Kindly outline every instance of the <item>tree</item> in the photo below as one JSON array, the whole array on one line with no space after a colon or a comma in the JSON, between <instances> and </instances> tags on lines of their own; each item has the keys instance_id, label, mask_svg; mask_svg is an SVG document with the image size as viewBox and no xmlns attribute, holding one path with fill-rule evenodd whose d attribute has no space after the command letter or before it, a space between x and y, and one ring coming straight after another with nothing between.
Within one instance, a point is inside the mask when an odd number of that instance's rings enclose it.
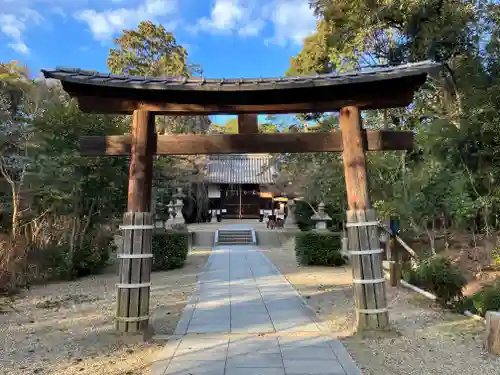
<instances>
[{"instance_id":1,"label":"tree","mask_svg":"<svg viewBox=\"0 0 500 375\"><path fill-rule=\"evenodd\" d=\"M126 126L121 116L84 115L79 109L75 100L71 100L61 87L43 80L30 81L23 76L10 76L9 90L19 87L20 96L15 98L16 102L13 106L10 93L0 92L0 183L10 188L0 190L0 204L2 220L2 234L9 234L9 240L0 243L0 294L17 285L18 280L29 281L33 278L69 278L98 272L105 267L112 244L111 228L117 217L125 210L128 162L125 158L85 158L77 154L80 135L96 135L123 134ZM16 267L21 267L21 276Z\"/></svg>"},{"instance_id":2,"label":"tree","mask_svg":"<svg viewBox=\"0 0 500 375\"><path fill-rule=\"evenodd\" d=\"M124 74L138 76L179 76L188 77L195 73L201 72L198 66L189 66L187 63L187 52L182 46L177 44L176 40L173 33L169 32L161 25L157 26L150 21L141 21L136 30L124 30L119 37L114 39L117 48L111 48L107 60L108 67L113 74Z\"/></svg>"},{"instance_id":3,"label":"tree","mask_svg":"<svg viewBox=\"0 0 500 375\"><path fill-rule=\"evenodd\" d=\"M172 32L167 32L163 25L156 25L149 21L141 21L136 30L123 30L120 36L114 39L116 47L110 50L107 60L107 65L112 74L161 77L162 76L189 77L194 74L203 73L200 66L187 64L188 55L186 49L178 44ZM162 116L156 120L159 133L187 133L191 132L200 133L206 132L210 126L210 119L206 116Z\"/></svg>"},{"instance_id":4,"label":"tree","mask_svg":"<svg viewBox=\"0 0 500 375\"><path fill-rule=\"evenodd\" d=\"M497 211L500 204L500 189L496 188L500 173L500 122L498 97L500 93L499 64L500 48L498 44L500 8L497 2L488 0L455 2L438 0L401 1L384 3L362 0L312 0L311 4L320 20L317 32L305 41L302 51L291 60L289 75L338 72L384 64L394 65L427 59L442 62L444 68L440 74L430 78L418 93L412 107L364 112L364 121L367 128L386 128L412 130L416 135L416 147L412 153L369 153L368 158L372 199L380 215L384 217L397 213L414 233L426 235L433 248L433 240L438 231L446 232L451 224L453 229L490 233L493 227L500 228ZM291 155L284 159L286 168L292 168L291 176L298 176L295 171L307 171L308 175L301 184L304 191L322 194L333 202L345 193L342 188L331 192L327 187L340 186L337 175L325 173L315 175L314 165L321 165L319 154L313 156ZM321 132L335 127L335 116L314 116ZM339 159L325 159L322 170L339 171Z\"/></svg>"}]
</instances>

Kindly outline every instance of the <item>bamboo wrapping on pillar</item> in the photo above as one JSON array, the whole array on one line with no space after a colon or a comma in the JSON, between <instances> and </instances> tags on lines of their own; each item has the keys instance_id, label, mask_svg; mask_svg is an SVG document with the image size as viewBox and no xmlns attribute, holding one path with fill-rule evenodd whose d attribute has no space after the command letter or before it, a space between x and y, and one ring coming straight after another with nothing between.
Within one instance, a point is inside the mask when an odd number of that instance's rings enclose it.
<instances>
[{"instance_id":1,"label":"bamboo wrapping on pillar","mask_svg":"<svg viewBox=\"0 0 500 375\"><path fill-rule=\"evenodd\" d=\"M123 225L124 236L123 246L119 254L119 281L117 295L116 329L120 332L125 333L143 332L147 330L149 322L149 309L150 287L152 263L152 249L153 217L152 213L138 212L128 212L124 214Z\"/></svg>"},{"instance_id":2,"label":"bamboo wrapping on pillar","mask_svg":"<svg viewBox=\"0 0 500 375\"><path fill-rule=\"evenodd\" d=\"M356 315L359 329L385 329L389 326L384 276L382 265L382 253L373 251L368 254L356 254L356 251L376 250L380 248L378 229L377 225L372 224L377 221L374 210L354 210L347 212L349 251L353 252L350 257L352 267L354 295L356 307ZM349 226L349 223L365 223L368 225L363 225Z\"/></svg>"}]
</instances>

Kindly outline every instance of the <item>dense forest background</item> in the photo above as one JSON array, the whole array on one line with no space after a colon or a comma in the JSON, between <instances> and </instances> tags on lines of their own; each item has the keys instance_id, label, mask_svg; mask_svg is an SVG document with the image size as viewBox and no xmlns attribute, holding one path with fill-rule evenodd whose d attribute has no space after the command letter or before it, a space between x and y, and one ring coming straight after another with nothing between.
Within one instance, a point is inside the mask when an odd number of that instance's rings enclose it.
<instances>
[{"instance_id":1,"label":"dense forest background","mask_svg":"<svg viewBox=\"0 0 500 375\"><path fill-rule=\"evenodd\" d=\"M318 17L317 31L305 41L301 52L291 59L288 75L350 71L427 60L443 63L443 71L429 78L410 107L363 113L365 128L413 130L417 136L414 152L371 153L368 158L372 201L382 220L398 215L402 230L414 238L423 238L427 250L432 253L448 247L452 237L460 235L472 249L485 249L488 260L495 255L495 232L499 228L500 176L500 5L495 1L409 0L387 1L357 0L315 0L310 2ZM0 203L2 238L0 261L0 289L37 279L70 278L100 271L105 266L114 231L125 209L128 169L128 158L83 158L78 155L78 138L83 135L127 134L131 125L128 116L84 115L56 82L33 78L22 62L2 62L0 68ZM133 30L124 30L110 51L107 62L110 72L139 75L196 75L202 73L202 66L188 64L187 52L166 29L144 20ZM314 204L325 202L331 215L341 221L346 207L341 154L278 155L284 186ZM205 202L202 178L204 157L162 157L155 160L155 198L160 208L169 201L175 187L182 186L188 194L187 202ZM161 133L236 132L236 122L232 119L226 126L212 125L208 117L158 117L156 126ZM262 132L305 131L304 122L314 125L312 131L327 131L338 128L336 113L299 115L295 123L282 124L277 117L269 117L260 127ZM199 217L203 209L202 203L195 206Z\"/></svg>"}]
</instances>

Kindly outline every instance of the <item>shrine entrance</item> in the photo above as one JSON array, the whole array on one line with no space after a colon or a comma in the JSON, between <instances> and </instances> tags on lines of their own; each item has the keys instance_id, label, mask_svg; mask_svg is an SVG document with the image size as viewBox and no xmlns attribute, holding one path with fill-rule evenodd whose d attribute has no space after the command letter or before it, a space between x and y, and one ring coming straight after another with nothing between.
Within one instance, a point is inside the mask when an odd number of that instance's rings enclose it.
<instances>
[{"instance_id":1,"label":"shrine entrance","mask_svg":"<svg viewBox=\"0 0 500 375\"><path fill-rule=\"evenodd\" d=\"M352 270L357 329L388 329L389 323L382 259L376 215L372 209L369 194L365 152L374 151L409 150L413 147L413 131L374 131L362 129L361 110L405 107L411 103L415 92L425 82L429 72L440 67L431 61L404 65L342 74L327 74L314 76L250 79L216 79L173 77L131 77L71 69L42 70L45 77L60 80L64 89L78 100L80 109L85 112L133 115L131 135L95 136L82 137L80 144L80 154L87 156L131 156L128 201L128 211L124 216L124 237L130 239L120 252L120 281L118 285L116 327L119 332L145 331L148 327L151 265L152 260L151 245L152 231L151 196L153 161L154 155L236 154L331 152L342 152L348 203L347 220L348 242ZM239 134L209 135L155 135L155 118L156 114L167 115L196 115L237 114ZM257 114L319 113L339 111L340 131L309 133L258 134ZM236 207L244 208L240 188Z\"/></svg>"},{"instance_id":2,"label":"shrine entrance","mask_svg":"<svg viewBox=\"0 0 500 375\"><path fill-rule=\"evenodd\" d=\"M260 203L259 186L254 184L228 184L222 186L221 207L225 212L224 217L231 219L258 219L260 211L259 209Z\"/></svg>"}]
</instances>

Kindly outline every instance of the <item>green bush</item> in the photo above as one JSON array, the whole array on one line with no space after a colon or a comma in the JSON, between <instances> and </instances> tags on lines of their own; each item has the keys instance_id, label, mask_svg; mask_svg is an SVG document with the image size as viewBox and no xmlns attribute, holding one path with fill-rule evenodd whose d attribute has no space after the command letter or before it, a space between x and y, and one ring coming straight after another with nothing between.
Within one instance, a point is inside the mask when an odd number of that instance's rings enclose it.
<instances>
[{"instance_id":1,"label":"green bush","mask_svg":"<svg viewBox=\"0 0 500 375\"><path fill-rule=\"evenodd\" d=\"M314 226L314 222L310 218L314 213L310 206L306 202L298 200L295 204L294 212L296 221L298 228L302 231L307 231L311 230Z\"/></svg>"},{"instance_id":2,"label":"green bush","mask_svg":"<svg viewBox=\"0 0 500 375\"><path fill-rule=\"evenodd\" d=\"M466 284L466 280L457 266L453 265L449 259L442 257L432 257L419 264L416 269L408 270L404 270L403 277L406 281L423 289L435 294L443 305L447 305L459 301L462 296L462 289Z\"/></svg>"},{"instance_id":3,"label":"green bush","mask_svg":"<svg viewBox=\"0 0 500 375\"><path fill-rule=\"evenodd\" d=\"M31 274L33 279L40 281L72 280L73 279L101 273L105 269L108 264L110 253L115 250L113 237L109 234L101 234L94 235L88 235L81 245L74 248L72 256L70 256L70 248L68 243L48 245L46 248L29 248L28 258L31 270L26 271Z\"/></svg>"},{"instance_id":4,"label":"green bush","mask_svg":"<svg viewBox=\"0 0 500 375\"><path fill-rule=\"evenodd\" d=\"M298 262L303 265L339 266L345 264L346 262L340 252L341 246L341 240L338 234L326 232L301 232L296 235L295 247L295 251Z\"/></svg>"},{"instance_id":5,"label":"green bush","mask_svg":"<svg viewBox=\"0 0 500 375\"><path fill-rule=\"evenodd\" d=\"M500 311L500 281L497 281L491 284L486 285L480 290L468 298L470 302L468 307L471 312L484 316L487 311Z\"/></svg>"},{"instance_id":6,"label":"green bush","mask_svg":"<svg viewBox=\"0 0 500 375\"><path fill-rule=\"evenodd\" d=\"M174 269L183 267L189 250L188 239L188 232L183 230L166 230L168 231L155 232L153 236L152 246L153 258L153 265L152 267L153 271L161 271Z\"/></svg>"},{"instance_id":7,"label":"green bush","mask_svg":"<svg viewBox=\"0 0 500 375\"><path fill-rule=\"evenodd\" d=\"M108 264L110 252L115 251L113 238L110 234L95 241L89 239L83 242L83 243L75 252L73 256L72 267L72 273L74 277L82 277L100 273L105 269Z\"/></svg>"}]
</instances>

